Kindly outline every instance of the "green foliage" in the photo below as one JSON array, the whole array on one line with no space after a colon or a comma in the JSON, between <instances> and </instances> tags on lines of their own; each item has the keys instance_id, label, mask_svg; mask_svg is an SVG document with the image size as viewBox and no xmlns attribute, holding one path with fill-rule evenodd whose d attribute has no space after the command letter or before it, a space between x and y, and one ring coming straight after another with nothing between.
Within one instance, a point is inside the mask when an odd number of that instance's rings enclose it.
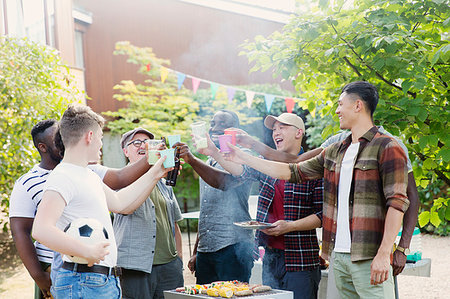
<instances>
[{"instance_id":1,"label":"green foliage","mask_svg":"<svg viewBox=\"0 0 450 299\"><path fill-rule=\"evenodd\" d=\"M334 128L331 126L334 122L331 115L327 114L324 115L318 114L313 115L309 113L306 117L306 123L305 121L307 140L306 138L306 142L310 148L316 148L320 146L328 137L332 136L334 132L328 128ZM326 109L327 107L323 108Z\"/></svg>"},{"instance_id":2,"label":"green foliage","mask_svg":"<svg viewBox=\"0 0 450 299\"><path fill-rule=\"evenodd\" d=\"M425 227L429 224L432 224L433 227L431 229L436 233L443 235L447 235L448 228L448 221L450 221L450 198L444 198L440 197L437 199L435 199L431 208L429 211L425 211L420 214L418 220L420 227Z\"/></svg>"},{"instance_id":3,"label":"green foliage","mask_svg":"<svg viewBox=\"0 0 450 299\"><path fill-rule=\"evenodd\" d=\"M450 231L450 226L449 222L450 218L450 213L448 193L449 189L445 189L444 184L440 181L428 184L424 187L418 186L419 197L420 197L422 204L420 208L422 212L419 216L418 223L421 228L421 230L426 232L446 236Z\"/></svg>"},{"instance_id":4,"label":"green foliage","mask_svg":"<svg viewBox=\"0 0 450 299\"><path fill-rule=\"evenodd\" d=\"M164 136L174 134L180 134L183 140L190 140L190 125L193 121L198 110L198 104L191 100L189 91L185 89L178 90L176 76L171 72L164 83L160 81L160 66L169 64L169 61L158 58L153 53L151 48L140 48L132 45L128 42L117 42L114 54L119 55L128 55L127 61L140 66L139 72L147 78L144 84L135 84L133 81L125 80L113 88L121 93L114 94L114 98L120 101L125 101L129 103L128 107L114 112L107 112L104 114L115 118L115 120L108 123L108 127L113 132L120 134L125 131L130 130L138 126L148 129L157 136ZM151 65L150 71L147 70L147 64Z\"/></svg>"},{"instance_id":5,"label":"green foliage","mask_svg":"<svg viewBox=\"0 0 450 299\"><path fill-rule=\"evenodd\" d=\"M195 120L199 105L192 100L190 91L183 88L178 91L176 76L171 72L163 84L160 79L160 66L169 65L169 61L156 57L151 48L142 48L134 46L127 42L117 42L114 55L127 55L127 61L139 66L139 72L146 77L145 84L137 84L126 79L113 88L121 93L114 94L115 99L128 102L128 107L114 112L109 111L103 114L115 118L106 125L114 133L120 134L139 126L147 129L155 134L156 138L169 135L180 134L181 140L190 144L190 124ZM198 183L193 174L193 170L188 164L184 164L180 177L174 190L180 202L183 198L197 199L199 190ZM150 71L146 66L150 65Z\"/></svg>"},{"instance_id":6,"label":"green foliage","mask_svg":"<svg viewBox=\"0 0 450 299\"><path fill-rule=\"evenodd\" d=\"M325 128L326 133L338 131L338 121L334 113L337 99L343 86L351 81L366 80L376 85L379 90L380 100L374 117L377 125L382 125L389 131L405 140L412 160L419 162L414 164L414 174L418 185L423 187L440 181L445 184L444 190L450 187L450 132L449 127L450 111L449 106L450 58L449 28L450 13L448 0L426 0L422 1L406 0L355 0L351 7L345 6L345 1L315 1L310 12L294 16L281 32L276 32L267 38L260 36L256 37L254 42L246 44L244 54L255 63L253 70L263 70L270 66L275 67L275 74L293 81L301 96L307 100L300 103L314 115L316 111L322 115L331 115L335 122Z\"/></svg>"},{"instance_id":7,"label":"green foliage","mask_svg":"<svg viewBox=\"0 0 450 299\"><path fill-rule=\"evenodd\" d=\"M58 119L68 103L77 101L82 94L69 84L72 78L67 67L63 65L57 53L54 49L22 39L0 37L0 113L2 117L0 121L0 143L3 149L0 153L0 185L2 186L0 196L2 211L8 213L9 203L9 197L16 179L29 170L38 159L38 154L33 145L30 133L31 129L38 121L48 118Z\"/></svg>"}]
</instances>

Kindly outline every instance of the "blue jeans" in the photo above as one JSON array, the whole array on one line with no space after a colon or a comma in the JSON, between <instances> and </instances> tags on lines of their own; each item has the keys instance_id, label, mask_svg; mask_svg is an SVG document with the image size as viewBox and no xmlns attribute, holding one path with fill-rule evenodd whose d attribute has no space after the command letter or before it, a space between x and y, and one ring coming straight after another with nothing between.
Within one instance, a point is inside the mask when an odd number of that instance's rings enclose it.
<instances>
[{"instance_id":1,"label":"blue jeans","mask_svg":"<svg viewBox=\"0 0 450 299\"><path fill-rule=\"evenodd\" d=\"M321 277L321 272L319 267L313 270L297 271L286 271L285 260L285 255L283 250L273 249L266 248L263 260L263 269L262 276L263 284L271 286L272 288L286 290L294 292L294 299L308 299L317 298L318 294L318 288Z\"/></svg>"},{"instance_id":2,"label":"blue jeans","mask_svg":"<svg viewBox=\"0 0 450 299\"><path fill-rule=\"evenodd\" d=\"M253 266L253 243L249 242L241 242L226 247L214 252L197 252L196 265L196 274L198 284L205 284L217 281L223 281L238 280L244 282L249 282L250 277Z\"/></svg>"},{"instance_id":3,"label":"blue jeans","mask_svg":"<svg viewBox=\"0 0 450 299\"><path fill-rule=\"evenodd\" d=\"M119 280L118 278L112 275L107 276L107 275L95 273L78 273L73 271L60 268L58 272L51 288L51 293L55 299L67 299L71 298L96 299L104 298L106 299L121 298L121 292Z\"/></svg>"}]
</instances>

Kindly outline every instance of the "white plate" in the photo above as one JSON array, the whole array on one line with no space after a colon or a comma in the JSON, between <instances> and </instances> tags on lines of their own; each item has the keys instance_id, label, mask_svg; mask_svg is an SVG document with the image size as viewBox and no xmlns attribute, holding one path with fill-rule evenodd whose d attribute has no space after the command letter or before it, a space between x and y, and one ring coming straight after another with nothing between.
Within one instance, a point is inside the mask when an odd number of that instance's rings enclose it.
<instances>
[{"instance_id":1,"label":"white plate","mask_svg":"<svg viewBox=\"0 0 450 299\"><path fill-rule=\"evenodd\" d=\"M272 224L270 223L259 222L254 224L250 223L250 221L245 221L246 222L234 222L234 225L244 228L251 229L264 229L272 227ZM253 221L251 221L251 222L255 222Z\"/></svg>"}]
</instances>

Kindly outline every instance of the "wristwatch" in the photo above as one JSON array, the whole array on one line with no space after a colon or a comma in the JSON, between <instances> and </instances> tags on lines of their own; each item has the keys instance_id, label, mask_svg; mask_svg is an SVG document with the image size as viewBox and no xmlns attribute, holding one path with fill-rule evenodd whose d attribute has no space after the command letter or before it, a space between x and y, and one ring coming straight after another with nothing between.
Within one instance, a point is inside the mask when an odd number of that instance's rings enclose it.
<instances>
[{"instance_id":1,"label":"wristwatch","mask_svg":"<svg viewBox=\"0 0 450 299\"><path fill-rule=\"evenodd\" d=\"M397 245L396 247L396 251L397 250L401 252L405 255L409 255L410 253L410 249L408 248L404 248L400 246Z\"/></svg>"}]
</instances>

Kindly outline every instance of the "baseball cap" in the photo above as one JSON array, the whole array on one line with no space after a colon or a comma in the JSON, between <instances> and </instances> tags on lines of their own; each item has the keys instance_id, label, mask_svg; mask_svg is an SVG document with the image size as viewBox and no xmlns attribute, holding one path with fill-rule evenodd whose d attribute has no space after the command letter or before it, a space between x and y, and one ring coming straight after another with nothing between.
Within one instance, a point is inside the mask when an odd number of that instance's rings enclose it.
<instances>
[{"instance_id":1,"label":"baseball cap","mask_svg":"<svg viewBox=\"0 0 450 299\"><path fill-rule=\"evenodd\" d=\"M264 121L264 125L269 129L272 130L275 122L278 121L281 123L293 126L299 129L302 129L303 132L305 132L305 126L303 120L298 115L291 113L282 113L281 115L277 117L270 115L266 117Z\"/></svg>"},{"instance_id":2,"label":"baseball cap","mask_svg":"<svg viewBox=\"0 0 450 299\"><path fill-rule=\"evenodd\" d=\"M123 134L120 141L121 147L124 148L127 144L128 142L132 140L134 136L138 133L143 133L149 136L151 138L149 139L154 139L154 135L149 131L143 128L139 127L129 131Z\"/></svg>"}]
</instances>

